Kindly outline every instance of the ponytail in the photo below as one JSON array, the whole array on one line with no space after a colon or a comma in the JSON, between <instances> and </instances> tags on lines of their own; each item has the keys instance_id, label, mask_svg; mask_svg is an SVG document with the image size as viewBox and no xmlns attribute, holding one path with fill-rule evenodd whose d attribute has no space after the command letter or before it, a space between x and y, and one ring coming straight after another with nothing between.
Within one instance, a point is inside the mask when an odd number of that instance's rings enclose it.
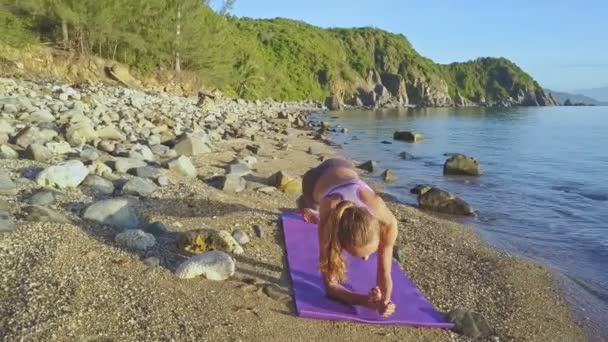
<instances>
[{"instance_id":1,"label":"ponytail","mask_svg":"<svg viewBox=\"0 0 608 342\"><path fill-rule=\"evenodd\" d=\"M325 221L325 226L320 228L325 235L323 239L324 245L320 246L321 249L326 252L325 256L325 260L320 260L320 270L324 275L328 275L330 279L332 278L342 284L346 279L346 264L341 254L343 245L342 247L339 236L339 232L341 228L341 221L346 210L355 207L354 203L350 201L341 201L330 215L329 219ZM348 214L352 216L351 209Z\"/></svg>"}]
</instances>

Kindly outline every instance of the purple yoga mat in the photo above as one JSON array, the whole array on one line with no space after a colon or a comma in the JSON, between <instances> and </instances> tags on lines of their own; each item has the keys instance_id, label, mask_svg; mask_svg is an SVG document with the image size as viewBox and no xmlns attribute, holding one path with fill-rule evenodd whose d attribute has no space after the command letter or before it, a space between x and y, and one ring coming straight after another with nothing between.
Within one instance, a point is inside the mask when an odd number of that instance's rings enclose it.
<instances>
[{"instance_id":1,"label":"purple yoga mat","mask_svg":"<svg viewBox=\"0 0 608 342\"><path fill-rule=\"evenodd\" d=\"M381 316L374 310L364 307L347 305L331 300L326 297L318 260L319 251L317 226L303 221L301 215L285 212L282 216L282 224L285 238L288 260L298 315L302 317L330 320L341 320L377 324L388 324L407 325L423 327L452 328L453 324L447 322L443 317L419 291L393 260L392 268L393 289L392 300L396 307L396 311L391 317L385 318ZM353 291L366 294L375 286L377 263L377 258L375 253L366 261L347 255L347 280L344 286Z\"/></svg>"}]
</instances>

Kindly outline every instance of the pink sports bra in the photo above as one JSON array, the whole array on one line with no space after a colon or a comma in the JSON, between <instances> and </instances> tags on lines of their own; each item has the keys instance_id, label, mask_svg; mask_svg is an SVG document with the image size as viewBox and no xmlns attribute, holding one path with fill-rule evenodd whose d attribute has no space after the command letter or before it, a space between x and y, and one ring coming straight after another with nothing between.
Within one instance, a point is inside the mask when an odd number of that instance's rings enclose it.
<instances>
[{"instance_id":1,"label":"pink sports bra","mask_svg":"<svg viewBox=\"0 0 608 342\"><path fill-rule=\"evenodd\" d=\"M366 188L373 191L365 182L359 179L353 179L337 185L329 189L321 198L326 198L333 195L339 195L341 199L353 202L356 206L361 207L367 208L372 215L375 215L374 211L365 204L361 199L358 192L361 187Z\"/></svg>"}]
</instances>

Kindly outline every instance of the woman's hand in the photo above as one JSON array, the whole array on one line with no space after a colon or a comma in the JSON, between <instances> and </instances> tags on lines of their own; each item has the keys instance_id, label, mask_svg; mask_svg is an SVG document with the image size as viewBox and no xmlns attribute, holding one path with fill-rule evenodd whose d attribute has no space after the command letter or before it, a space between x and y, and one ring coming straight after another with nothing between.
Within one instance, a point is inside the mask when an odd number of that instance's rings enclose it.
<instances>
[{"instance_id":1,"label":"woman's hand","mask_svg":"<svg viewBox=\"0 0 608 342\"><path fill-rule=\"evenodd\" d=\"M389 301L387 302L383 302L382 290L378 287L376 287L371 289L368 295L368 306L377 310L383 317L387 317L391 316L394 312L396 307L395 304Z\"/></svg>"}]
</instances>

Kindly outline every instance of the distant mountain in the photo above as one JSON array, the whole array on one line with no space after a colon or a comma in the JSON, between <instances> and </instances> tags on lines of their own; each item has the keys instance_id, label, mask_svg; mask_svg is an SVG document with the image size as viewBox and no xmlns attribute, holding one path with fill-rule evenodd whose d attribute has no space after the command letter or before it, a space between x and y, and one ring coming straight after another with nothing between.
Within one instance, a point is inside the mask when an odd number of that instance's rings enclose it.
<instances>
[{"instance_id":1,"label":"distant mountain","mask_svg":"<svg viewBox=\"0 0 608 342\"><path fill-rule=\"evenodd\" d=\"M587 89L585 89L576 91L576 93L584 95L599 100L597 101L608 102L608 86L604 86L602 87Z\"/></svg>"},{"instance_id":2,"label":"distant mountain","mask_svg":"<svg viewBox=\"0 0 608 342\"><path fill-rule=\"evenodd\" d=\"M569 99L572 104L576 104L581 103L587 105L597 105L595 106L604 105L608 105L608 102L603 101L599 101L594 98L580 94L573 94L571 93L554 91L546 88L544 92L552 94L555 99L557 100L559 104L563 105Z\"/></svg>"}]
</instances>

